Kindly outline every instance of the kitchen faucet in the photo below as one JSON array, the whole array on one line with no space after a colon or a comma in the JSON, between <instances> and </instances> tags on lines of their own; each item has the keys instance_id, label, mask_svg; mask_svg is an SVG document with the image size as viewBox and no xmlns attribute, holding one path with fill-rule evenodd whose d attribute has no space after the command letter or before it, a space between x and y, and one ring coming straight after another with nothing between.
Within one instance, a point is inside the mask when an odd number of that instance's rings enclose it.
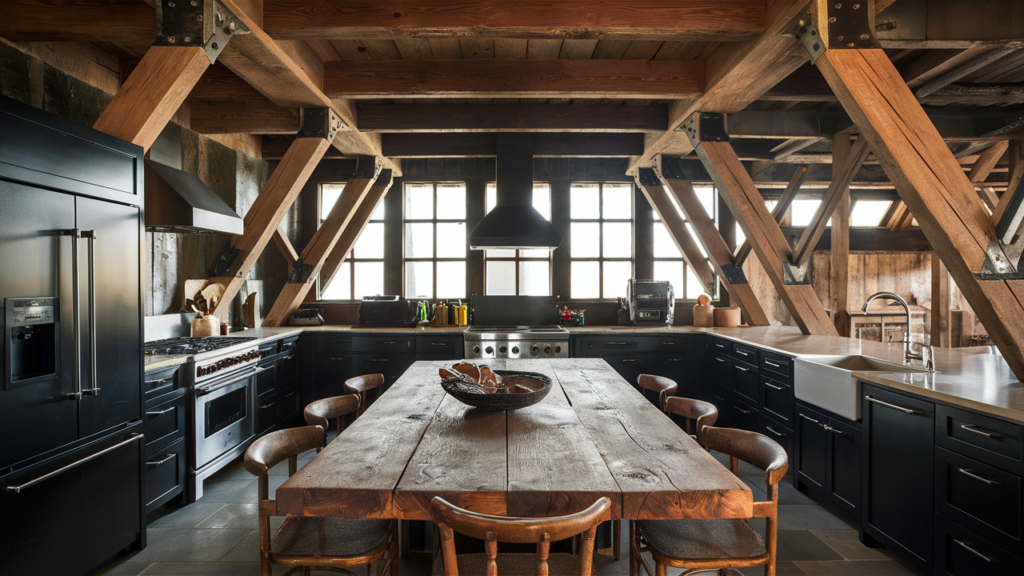
<instances>
[{"instance_id":1,"label":"kitchen faucet","mask_svg":"<svg viewBox=\"0 0 1024 576\"><path fill-rule=\"evenodd\" d=\"M906 330L903 334L903 339L896 343L902 343L904 348L904 364L910 365L912 360L921 360L927 370L934 370L934 351L932 346L920 343L921 353L914 353L912 350L912 342L910 341L911 327L911 314L908 303L899 295L891 292L878 292L868 297L861 311L866 313L870 304L877 298L896 300L904 309L906 317Z\"/></svg>"}]
</instances>

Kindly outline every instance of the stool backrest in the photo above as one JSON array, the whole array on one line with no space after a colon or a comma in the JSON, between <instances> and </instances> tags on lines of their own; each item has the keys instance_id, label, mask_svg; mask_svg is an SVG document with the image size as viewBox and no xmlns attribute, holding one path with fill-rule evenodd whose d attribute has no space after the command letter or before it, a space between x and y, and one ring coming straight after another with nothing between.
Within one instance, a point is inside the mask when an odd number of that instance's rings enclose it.
<instances>
[{"instance_id":1,"label":"stool backrest","mask_svg":"<svg viewBox=\"0 0 1024 576\"><path fill-rule=\"evenodd\" d=\"M674 394L678 388L677 382L668 378L654 375L642 374L638 376L637 383L641 388L659 393L659 401L658 405L663 411L666 407L666 399Z\"/></svg>"},{"instance_id":2,"label":"stool backrest","mask_svg":"<svg viewBox=\"0 0 1024 576\"><path fill-rule=\"evenodd\" d=\"M343 417L358 410L360 403L359 395L354 394L326 398L312 402L306 406L303 413L305 421L309 426L320 426L326 431L330 426L330 420L336 420L336 431L339 436L343 429Z\"/></svg>"},{"instance_id":3,"label":"stool backrest","mask_svg":"<svg viewBox=\"0 0 1024 576\"><path fill-rule=\"evenodd\" d=\"M358 414L361 415L367 409L367 391L378 389L377 395L379 396L382 391L380 389L383 385L385 381L383 374L378 373L353 377L345 381L343 390L347 393L357 394L360 399Z\"/></svg>"},{"instance_id":4,"label":"stool backrest","mask_svg":"<svg viewBox=\"0 0 1024 576\"><path fill-rule=\"evenodd\" d=\"M713 426L718 419L718 410L713 404L704 401L676 396L666 398L665 412L682 416L686 419L686 433L695 434L699 443L703 446L702 433L705 426ZM691 430L691 421L695 422L695 430Z\"/></svg>"}]
</instances>

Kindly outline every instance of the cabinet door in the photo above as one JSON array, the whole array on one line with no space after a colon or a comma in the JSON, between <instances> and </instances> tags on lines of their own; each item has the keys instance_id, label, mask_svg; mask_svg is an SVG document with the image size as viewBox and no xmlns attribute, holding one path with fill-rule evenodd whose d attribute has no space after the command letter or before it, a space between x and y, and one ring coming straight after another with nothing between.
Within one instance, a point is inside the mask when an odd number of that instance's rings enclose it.
<instances>
[{"instance_id":1,"label":"cabinet door","mask_svg":"<svg viewBox=\"0 0 1024 576\"><path fill-rule=\"evenodd\" d=\"M827 417L802 405L797 405L796 410L797 416L795 420L796 429L795 466L798 481L820 491L824 489L827 480L828 434L824 427L829 422Z\"/></svg>"},{"instance_id":2,"label":"cabinet door","mask_svg":"<svg viewBox=\"0 0 1024 576\"><path fill-rule=\"evenodd\" d=\"M1010 550L1024 550L1022 519L1024 515L1024 480L1020 477L968 457L940 448L936 448L936 469L937 477L936 510L940 513L997 545Z\"/></svg>"},{"instance_id":3,"label":"cabinet door","mask_svg":"<svg viewBox=\"0 0 1024 576\"><path fill-rule=\"evenodd\" d=\"M778 443L785 451L789 460L792 461L793 457L793 453L794 435L793 431L763 413L759 416L759 427L757 431Z\"/></svg>"},{"instance_id":4,"label":"cabinet door","mask_svg":"<svg viewBox=\"0 0 1024 576\"><path fill-rule=\"evenodd\" d=\"M261 435L267 432L277 424L280 411L281 395L274 393L258 400L257 404L256 425L257 434Z\"/></svg>"},{"instance_id":5,"label":"cabinet door","mask_svg":"<svg viewBox=\"0 0 1024 576\"><path fill-rule=\"evenodd\" d=\"M614 369L631 385L636 387L639 374L652 370L653 358L637 355L630 355L628 356L604 356L605 361Z\"/></svg>"},{"instance_id":6,"label":"cabinet door","mask_svg":"<svg viewBox=\"0 0 1024 576\"><path fill-rule=\"evenodd\" d=\"M361 374L381 373L384 377L384 384L382 392L386 391L411 365L415 360L414 354L361 354L359 368Z\"/></svg>"},{"instance_id":7,"label":"cabinet door","mask_svg":"<svg viewBox=\"0 0 1024 576\"><path fill-rule=\"evenodd\" d=\"M922 570L930 572L933 561L932 532L934 513L934 462L934 404L864 384L862 389L863 439L863 498L862 527L869 534Z\"/></svg>"},{"instance_id":8,"label":"cabinet door","mask_svg":"<svg viewBox=\"0 0 1024 576\"><path fill-rule=\"evenodd\" d=\"M709 397L708 401L715 406L718 411L718 418L714 426L721 427L734 427L733 411L730 391L718 386L711 385L709 388Z\"/></svg>"},{"instance_id":9,"label":"cabinet door","mask_svg":"<svg viewBox=\"0 0 1024 576\"><path fill-rule=\"evenodd\" d=\"M282 357L277 361L277 376L279 384L283 386L291 384L295 382L299 375L299 361L298 352Z\"/></svg>"},{"instance_id":10,"label":"cabinet door","mask_svg":"<svg viewBox=\"0 0 1024 576\"><path fill-rule=\"evenodd\" d=\"M187 457L187 445L184 437L163 449L152 452L147 457L145 462L146 470L145 501L147 514L161 505L172 499L183 491L185 484L188 466Z\"/></svg>"},{"instance_id":11,"label":"cabinet door","mask_svg":"<svg viewBox=\"0 0 1024 576\"><path fill-rule=\"evenodd\" d=\"M678 384L678 389L675 395L687 398L698 399L704 397L701 390L703 367L703 360L700 354L690 354L678 355L660 354L655 364L657 370L656 374L670 378Z\"/></svg>"},{"instance_id":12,"label":"cabinet door","mask_svg":"<svg viewBox=\"0 0 1024 576\"><path fill-rule=\"evenodd\" d=\"M759 431L760 427L759 420L759 413L756 408L738 399L733 401L732 414L732 427L750 431Z\"/></svg>"},{"instance_id":13,"label":"cabinet door","mask_svg":"<svg viewBox=\"0 0 1024 576\"><path fill-rule=\"evenodd\" d=\"M257 380L256 385L258 398L271 393L278 387L277 362L271 361L260 366L261 370L257 375Z\"/></svg>"},{"instance_id":14,"label":"cabinet door","mask_svg":"<svg viewBox=\"0 0 1024 576\"><path fill-rule=\"evenodd\" d=\"M856 518L860 516L861 486L861 473L860 430L843 422L831 418L824 430L827 436L828 448L828 463L826 480L827 494L831 500Z\"/></svg>"},{"instance_id":15,"label":"cabinet door","mask_svg":"<svg viewBox=\"0 0 1024 576\"><path fill-rule=\"evenodd\" d=\"M99 387L99 394L83 397L79 404L80 436L86 437L139 417L141 410L142 355L141 350L141 283L140 212L138 208L113 204L84 198L77 198L77 226L83 230L94 230L97 237L94 244L95 330L98 340L95 347L95 358L90 358L89 301L88 281L90 273L87 254L88 242L83 241L80 277L83 327L81 364L83 389ZM96 383L91 381L91 362L95 362Z\"/></svg>"},{"instance_id":16,"label":"cabinet door","mask_svg":"<svg viewBox=\"0 0 1024 576\"><path fill-rule=\"evenodd\" d=\"M710 380L713 385L729 390L733 390L733 361L730 357L723 354L715 354L710 361L710 367L706 376Z\"/></svg>"},{"instance_id":17,"label":"cabinet door","mask_svg":"<svg viewBox=\"0 0 1024 576\"><path fill-rule=\"evenodd\" d=\"M344 394L344 381L358 374L358 354L313 354L312 385L313 397L310 401Z\"/></svg>"},{"instance_id":18,"label":"cabinet door","mask_svg":"<svg viewBox=\"0 0 1024 576\"><path fill-rule=\"evenodd\" d=\"M935 537L937 573L944 576L1018 576L1024 573L1024 561L995 546L972 532L939 515L936 519L936 530Z\"/></svg>"},{"instance_id":19,"label":"cabinet door","mask_svg":"<svg viewBox=\"0 0 1024 576\"><path fill-rule=\"evenodd\" d=\"M792 386L768 376L763 371L760 380L760 386L761 406L764 411L788 427L794 427L793 419L794 399Z\"/></svg>"},{"instance_id":20,"label":"cabinet door","mask_svg":"<svg viewBox=\"0 0 1024 576\"><path fill-rule=\"evenodd\" d=\"M744 401L757 405L759 398L759 379L758 370L755 365L750 365L737 360L733 362L733 384L735 392L743 397Z\"/></svg>"}]
</instances>

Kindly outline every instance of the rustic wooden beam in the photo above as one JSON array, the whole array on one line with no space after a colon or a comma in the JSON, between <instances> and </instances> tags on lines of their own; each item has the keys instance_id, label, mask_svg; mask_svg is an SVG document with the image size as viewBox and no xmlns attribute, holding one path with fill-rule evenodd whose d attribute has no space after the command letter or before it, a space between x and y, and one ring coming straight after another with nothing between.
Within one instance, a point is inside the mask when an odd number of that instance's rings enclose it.
<instances>
[{"instance_id":1,"label":"rustic wooden beam","mask_svg":"<svg viewBox=\"0 0 1024 576\"><path fill-rule=\"evenodd\" d=\"M0 36L10 40L111 42L141 45L151 45L155 37L156 25L152 8L137 0L77 0L73 2L48 2L44 0L4 0L0 5Z\"/></svg>"},{"instance_id":2,"label":"rustic wooden beam","mask_svg":"<svg viewBox=\"0 0 1024 576\"><path fill-rule=\"evenodd\" d=\"M1004 47L1002 48L994 48L958 66L951 69L931 80L926 82L914 92L916 97L924 98L978 70L994 62L1017 51L1018 47Z\"/></svg>"},{"instance_id":3,"label":"rustic wooden beam","mask_svg":"<svg viewBox=\"0 0 1024 576\"><path fill-rule=\"evenodd\" d=\"M345 259L350 255L359 237L369 222L372 215L382 201L393 184L393 179L389 170L384 170L370 188L365 198L360 204L352 218L350 225L346 227L334 248L328 256L320 272L320 287L326 287L333 281ZM358 296L353 294L354 298Z\"/></svg>"},{"instance_id":4,"label":"rustic wooden beam","mask_svg":"<svg viewBox=\"0 0 1024 576\"><path fill-rule=\"evenodd\" d=\"M745 313L748 324L755 326L770 325L770 321L751 287L747 282L741 267L734 264L731 250L713 221L699 200L689 181L682 177L677 158L658 156L655 163L655 172L659 179L665 184L666 190L674 198L701 241L719 278Z\"/></svg>"},{"instance_id":5,"label":"rustic wooden beam","mask_svg":"<svg viewBox=\"0 0 1024 576\"><path fill-rule=\"evenodd\" d=\"M1013 197L1013 191L1017 190L1024 175L1024 145L1019 142L1011 142L1008 151L1008 161L1009 169L1007 189L1000 199L992 214L993 226L1001 220Z\"/></svg>"},{"instance_id":6,"label":"rustic wooden beam","mask_svg":"<svg viewBox=\"0 0 1024 576\"><path fill-rule=\"evenodd\" d=\"M496 152L496 135L492 133L470 132L444 132L440 133L383 133L381 139L383 152L393 158L433 158L494 156ZM621 157L635 155L643 151L643 133L545 133L541 132L534 135L534 157Z\"/></svg>"},{"instance_id":7,"label":"rustic wooden beam","mask_svg":"<svg viewBox=\"0 0 1024 576\"><path fill-rule=\"evenodd\" d=\"M244 231L242 235L233 237L211 267L209 274L212 281L224 285L225 292L213 313L225 319L231 302L240 289L249 272L272 238L306 182L330 145L330 139L318 137L302 137L294 140L244 218Z\"/></svg>"},{"instance_id":8,"label":"rustic wooden beam","mask_svg":"<svg viewBox=\"0 0 1024 576\"><path fill-rule=\"evenodd\" d=\"M450 36L455 37L512 38L635 39L724 42L742 40L761 33L764 29L765 5L764 1L746 0L713 3L706 0L634 0L629 2L578 0L530 0L515 2L479 2L466 0L392 1L387 3L371 0L335 2L300 0L264 0L265 27L274 38L335 40L392 39Z\"/></svg>"},{"instance_id":9,"label":"rustic wooden beam","mask_svg":"<svg viewBox=\"0 0 1024 576\"><path fill-rule=\"evenodd\" d=\"M970 182L977 184L984 182L988 177L999 161L1007 151L1009 146L1009 141L1000 141L987 148L979 155L978 159L972 167L968 175Z\"/></svg>"},{"instance_id":10,"label":"rustic wooden beam","mask_svg":"<svg viewBox=\"0 0 1024 576\"><path fill-rule=\"evenodd\" d=\"M187 97L189 92L210 65L210 61L202 47L181 47L151 46L148 51L94 124L95 129L140 146L147 151Z\"/></svg>"},{"instance_id":11,"label":"rustic wooden beam","mask_svg":"<svg viewBox=\"0 0 1024 576\"><path fill-rule=\"evenodd\" d=\"M640 106L523 104L420 104L390 105L373 104L358 106L359 129L366 131L395 132L435 132L455 131L464 132L527 131L559 131L563 130L607 132L626 131L665 130L668 120L667 106L662 104Z\"/></svg>"},{"instance_id":12,"label":"rustic wooden beam","mask_svg":"<svg viewBox=\"0 0 1024 576\"><path fill-rule=\"evenodd\" d=\"M355 225L354 216L381 170L381 158L373 157L361 157L356 172L347 182L337 202L304 249L287 283L285 284L264 321L264 325L272 327L284 325L299 306L316 282L323 266L347 227Z\"/></svg>"},{"instance_id":13,"label":"rustic wooden beam","mask_svg":"<svg viewBox=\"0 0 1024 576\"><path fill-rule=\"evenodd\" d=\"M995 234L990 217L965 174L884 52L878 49L842 50L827 49L815 62L875 153L930 242L1016 375L1024 378L1024 307L1020 304L1024 294L1024 282L995 276L984 279L978 277L986 260L986 251Z\"/></svg>"},{"instance_id":14,"label":"rustic wooden beam","mask_svg":"<svg viewBox=\"0 0 1024 576\"><path fill-rule=\"evenodd\" d=\"M941 49L925 51L922 55L906 65L903 76L908 86L913 89L919 88L925 83L952 70L960 67L992 49L988 45L966 49Z\"/></svg>"},{"instance_id":15,"label":"rustic wooden beam","mask_svg":"<svg viewBox=\"0 0 1024 576\"><path fill-rule=\"evenodd\" d=\"M814 138L805 138L803 139L793 139L772 150L776 162L784 161L789 157L817 143L822 139Z\"/></svg>"},{"instance_id":16,"label":"rustic wooden beam","mask_svg":"<svg viewBox=\"0 0 1024 576\"><path fill-rule=\"evenodd\" d=\"M703 285L705 293L714 295L715 276L711 266L706 260L695 240L690 234L682 217L669 197L668 186L655 173L653 169L643 169L638 172L636 182L653 209L658 215L683 258Z\"/></svg>"},{"instance_id":17,"label":"rustic wooden beam","mask_svg":"<svg viewBox=\"0 0 1024 576\"><path fill-rule=\"evenodd\" d=\"M299 255L287 237L282 233L280 228L274 229L273 239L275 244L285 259L289 270L289 274L293 270L294 266L298 259Z\"/></svg>"},{"instance_id":18,"label":"rustic wooden beam","mask_svg":"<svg viewBox=\"0 0 1024 576\"><path fill-rule=\"evenodd\" d=\"M865 139L859 137L850 149L848 154L844 155L842 164L837 166L833 164L834 171L832 183L826 191L810 223L799 239L794 249L792 264L798 267L804 267L809 263L813 254L813 248L824 233L828 222L836 208L844 199L848 202L849 185L856 173L860 169L870 152Z\"/></svg>"},{"instance_id":19,"label":"rustic wooden beam","mask_svg":"<svg viewBox=\"0 0 1024 576\"><path fill-rule=\"evenodd\" d=\"M705 62L687 61L606 60L521 60L461 59L457 60L441 60L333 61L324 64L324 92L333 98L395 98L418 97L461 98L471 97L490 98L545 97L560 98L687 98L701 96L705 86Z\"/></svg>"},{"instance_id":20,"label":"rustic wooden beam","mask_svg":"<svg viewBox=\"0 0 1024 576\"><path fill-rule=\"evenodd\" d=\"M932 303L931 318L931 344L942 347L950 347L950 291L948 271L938 254L933 252L931 260L931 274L932 284L931 299Z\"/></svg>"},{"instance_id":21,"label":"rustic wooden beam","mask_svg":"<svg viewBox=\"0 0 1024 576\"><path fill-rule=\"evenodd\" d=\"M849 294L850 211L851 211L849 183L839 192L840 196L832 216L830 262L830 293L834 324L839 334L845 336L850 335ZM843 166L852 154L850 134L846 132L840 132L832 138L833 167Z\"/></svg>"},{"instance_id":22,"label":"rustic wooden beam","mask_svg":"<svg viewBox=\"0 0 1024 576\"><path fill-rule=\"evenodd\" d=\"M776 222L781 224L789 209L793 201L797 196L809 173L809 167L805 164L798 167L772 211L772 216ZM734 257L735 265L742 266L751 251L750 241L745 239L743 243L737 250Z\"/></svg>"},{"instance_id":23,"label":"rustic wooden beam","mask_svg":"<svg viewBox=\"0 0 1024 576\"><path fill-rule=\"evenodd\" d=\"M299 126L299 117L293 110L282 108L262 97L258 99L236 100L188 100L189 108L189 129L202 134L242 133L255 134L279 134L294 135Z\"/></svg>"},{"instance_id":24,"label":"rustic wooden beam","mask_svg":"<svg viewBox=\"0 0 1024 576\"><path fill-rule=\"evenodd\" d=\"M696 151L715 183L759 259L767 275L803 333L818 335L837 335L836 330L824 307L817 298L808 276L795 277L795 271L790 265L793 253L777 222L768 210L759 192L728 141L709 141L707 135L708 121L704 113L697 113L689 122L700 122L695 139L703 140L696 143ZM724 127L724 118L719 121Z\"/></svg>"},{"instance_id":25,"label":"rustic wooden beam","mask_svg":"<svg viewBox=\"0 0 1024 576\"><path fill-rule=\"evenodd\" d=\"M272 135L267 135L262 138L261 158L265 160L278 160L282 159L295 139L294 136ZM346 157L336 148L332 146L324 154L323 159L341 159Z\"/></svg>"}]
</instances>

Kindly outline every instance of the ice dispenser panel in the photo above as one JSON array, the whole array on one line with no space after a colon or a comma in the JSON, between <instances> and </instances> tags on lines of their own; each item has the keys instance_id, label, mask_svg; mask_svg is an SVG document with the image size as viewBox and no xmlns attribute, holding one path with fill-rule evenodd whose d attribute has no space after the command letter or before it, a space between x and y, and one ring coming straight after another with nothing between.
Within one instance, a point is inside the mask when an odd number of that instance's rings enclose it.
<instances>
[{"instance_id":1,"label":"ice dispenser panel","mask_svg":"<svg viewBox=\"0 0 1024 576\"><path fill-rule=\"evenodd\" d=\"M57 378L60 370L59 361L60 353L59 298L6 298L4 302L5 313L6 359L5 388L11 388L49 380Z\"/></svg>"}]
</instances>

